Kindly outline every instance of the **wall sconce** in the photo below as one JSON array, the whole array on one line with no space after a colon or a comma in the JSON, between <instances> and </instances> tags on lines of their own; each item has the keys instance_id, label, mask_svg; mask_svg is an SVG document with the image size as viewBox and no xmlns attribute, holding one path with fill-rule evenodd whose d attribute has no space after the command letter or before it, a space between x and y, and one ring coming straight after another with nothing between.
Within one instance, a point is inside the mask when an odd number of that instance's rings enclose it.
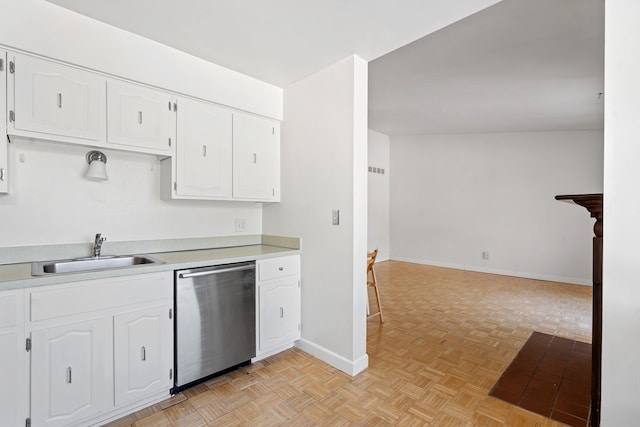
<instances>
[{"instance_id":1,"label":"wall sconce","mask_svg":"<svg viewBox=\"0 0 640 427\"><path fill-rule=\"evenodd\" d=\"M93 151L87 152L86 160L89 166L84 176L87 179L97 181L107 181L108 179L106 167L107 158L105 154L99 151Z\"/></svg>"}]
</instances>

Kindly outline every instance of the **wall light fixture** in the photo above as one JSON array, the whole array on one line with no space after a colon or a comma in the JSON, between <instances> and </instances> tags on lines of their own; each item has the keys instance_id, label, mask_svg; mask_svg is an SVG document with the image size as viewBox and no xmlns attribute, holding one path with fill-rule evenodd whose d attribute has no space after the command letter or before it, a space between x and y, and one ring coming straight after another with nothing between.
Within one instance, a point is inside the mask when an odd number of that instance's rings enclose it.
<instances>
[{"instance_id":1,"label":"wall light fixture","mask_svg":"<svg viewBox=\"0 0 640 427\"><path fill-rule=\"evenodd\" d=\"M105 154L99 151L94 150L87 153L86 160L89 166L84 176L86 179L98 181L105 181L109 179L107 174L106 167L107 158Z\"/></svg>"}]
</instances>

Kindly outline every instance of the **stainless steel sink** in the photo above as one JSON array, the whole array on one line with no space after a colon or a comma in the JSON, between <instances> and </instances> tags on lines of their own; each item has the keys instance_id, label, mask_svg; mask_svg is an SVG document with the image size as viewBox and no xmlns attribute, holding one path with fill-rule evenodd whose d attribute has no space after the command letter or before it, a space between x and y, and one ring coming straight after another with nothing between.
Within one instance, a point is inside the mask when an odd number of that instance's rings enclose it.
<instances>
[{"instance_id":1,"label":"stainless steel sink","mask_svg":"<svg viewBox=\"0 0 640 427\"><path fill-rule=\"evenodd\" d=\"M36 276L52 274L78 273L99 270L124 268L144 265L161 264L165 263L147 255L133 255L129 256L112 256L84 258L54 261L36 262L32 263L32 275Z\"/></svg>"}]
</instances>

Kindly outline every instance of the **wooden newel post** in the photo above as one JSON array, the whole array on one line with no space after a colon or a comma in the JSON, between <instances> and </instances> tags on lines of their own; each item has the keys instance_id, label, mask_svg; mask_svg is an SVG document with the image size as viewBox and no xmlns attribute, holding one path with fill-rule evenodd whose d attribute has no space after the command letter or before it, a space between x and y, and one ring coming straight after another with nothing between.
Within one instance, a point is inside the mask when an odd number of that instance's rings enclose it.
<instances>
[{"instance_id":1,"label":"wooden newel post","mask_svg":"<svg viewBox=\"0 0 640 427\"><path fill-rule=\"evenodd\" d=\"M591 426L598 427L600 422L601 385L602 339L602 301L603 297L602 288L603 235L603 193L595 194L569 195L559 195L554 198L558 200L574 203L584 207L588 210L592 217L596 219L594 226L592 273L593 287L592 322L592 367L591 390Z\"/></svg>"}]
</instances>

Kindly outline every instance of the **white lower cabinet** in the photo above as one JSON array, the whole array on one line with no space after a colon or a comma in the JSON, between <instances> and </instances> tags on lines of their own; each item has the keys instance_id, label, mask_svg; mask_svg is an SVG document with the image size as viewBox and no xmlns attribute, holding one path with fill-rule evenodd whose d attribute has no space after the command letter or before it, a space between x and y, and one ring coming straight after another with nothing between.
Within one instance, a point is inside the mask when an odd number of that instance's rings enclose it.
<instances>
[{"instance_id":1,"label":"white lower cabinet","mask_svg":"<svg viewBox=\"0 0 640 427\"><path fill-rule=\"evenodd\" d=\"M64 426L97 415L108 407L109 380L110 372L107 365L109 341L108 326L106 319L98 318L63 326L34 331L31 335L32 346L31 353L31 421L33 426Z\"/></svg>"},{"instance_id":2,"label":"white lower cabinet","mask_svg":"<svg viewBox=\"0 0 640 427\"><path fill-rule=\"evenodd\" d=\"M25 353L25 345L20 346L30 365L30 415L31 427L48 426L91 425L107 421L168 397L172 382L173 350L173 272L143 274L32 288L25 290L27 348L29 352ZM18 425L24 425L24 416Z\"/></svg>"},{"instance_id":3,"label":"white lower cabinet","mask_svg":"<svg viewBox=\"0 0 640 427\"><path fill-rule=\"evenodd\" d=\"M299 338L300 333L299 329L300 323L300 301L299 282L297 278L286 278L266 283L261 284L259 288L260 310L260 330L259 334L260 342L260 351L264 351L294 341Z\"/></svg>"},{"instance_id":4,"label":"white lower cabinet","mask_svg":"<svg viewBox=\"0 0 640 427\"><path fill-rule=\"evenodd\" d=\"M23 291L2 291L0 295L0 377L2 381L2 387L0 387L0 426L11 426L24 425L26 409L25 389L24 354L24 324L22 311L23 303Z\"/></svg>"},{"instance_id":5,"label":"white lower cabinet","mask_svg":"<svg viewBox=\"0 0 640 427\"><path fill-rule=\"evenodd\" d=\"M19 415L18 406L18 399L19 395L15 392L19 386L21 379L18 368L21 355L16 350L19 346L20 342L16 331L0 332L0 376L3 380L3 385L0 389L0 425L5 426L13 426L18 424Z\"/></svg>"},{"instance_id":6,"label":"white lower cabinet","mask_svg":"<svg viewBox=\"0 0 640 427\"><path fill-rule=\"evenodd\" d=\"M295 340L300 339L300 259L298 255L258 261L258 279L257 283L258 289L258 358L264 357L282 350L293 345Z\"/></svg>"},{"instance_id":7,"label":"white lower cabinet","mask_svg":"<svg viewBox=\"0 0 640 427\"><path fill-rule=\"evenodd\" d=\"M172 368L172 351L171 344L172 323L167 314L166 307L161 306L117 315L114 318L114 331L115 405L120 405L137 400L153 392L171 389L172 382L169 374Z\"/></svg>"}]
</instances>

